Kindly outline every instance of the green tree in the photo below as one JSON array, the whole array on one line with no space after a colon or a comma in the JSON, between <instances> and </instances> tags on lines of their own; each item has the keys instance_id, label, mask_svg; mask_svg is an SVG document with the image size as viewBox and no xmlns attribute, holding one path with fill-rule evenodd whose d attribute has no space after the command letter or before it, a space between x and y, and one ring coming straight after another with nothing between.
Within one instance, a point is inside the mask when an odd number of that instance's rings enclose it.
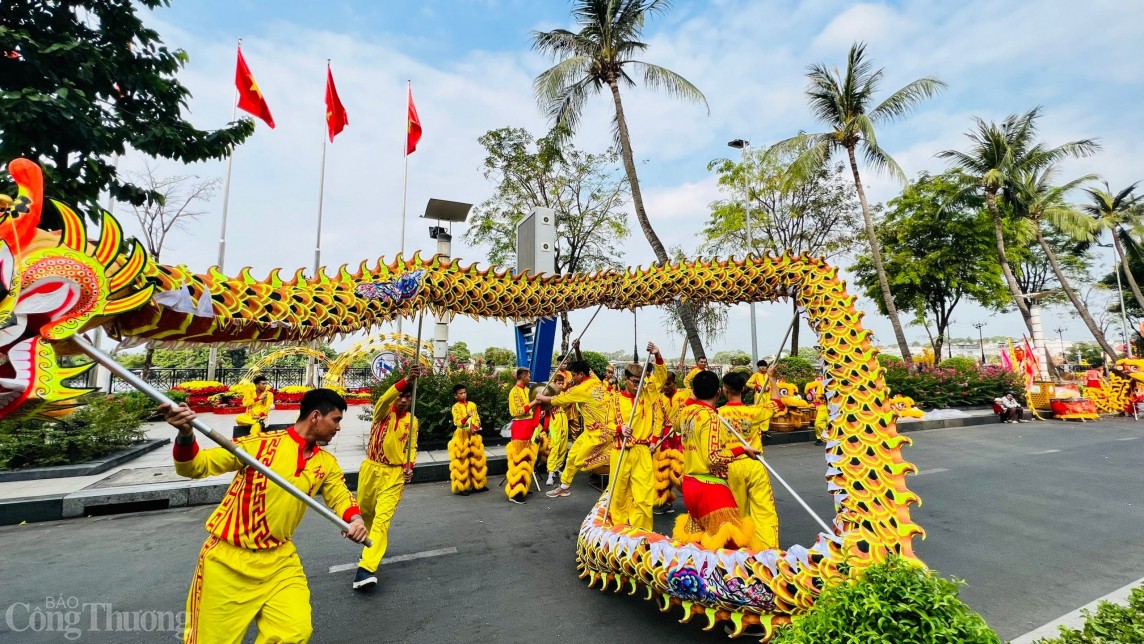
<instances>
[{"instance_id":1,"label":"green tree","mask_svg":"<svg viewBox=\"0 0 1144 644\"><path fill-rule=\"evenodd\" d=\"M560 274L586 272L621 266L622 243L630 234L624 209L629 195L626 178L616 172L617 156L613 150L603 154L588 154L568 145L558 148L552 136L537 141L523 128L503 128L486 132L479 140L486 152L482 174L497 185L495 194L476 208L464 237L467 244L489 246L488 259L494 266L515 264L516 227L529 211L537 207L550 208L555 212L556 248L556 272ZM561 314L562 328L561 352L567 352L572 329L566 312Z\"/></svg>"},{"instance_id":2,"label":"green tree","mask_svg":"<svg viewBox=\"0 0 1144 644\"><path fill-rule=\"evenodd\" d=\"M621 85L630 88L637 86L631 72L639 75L648 88L664 91L671 96L707 105L705 97L689 80L666 68L636 59L648 46L640 39L648 16L665 13L672 6L670 0L574 0L572 14L581 29L576 33L563 29L532 33L534 50L552 55L558 62L535 79L534 88L538 101L561 137L576 133L587 98L608 89L613 99L615 132L630 188L633 206L641 228L661 265L668 264L668 253L652 226L645 209L620 90ZM694 312L687 303L678 307L691 349L697 355L703 355L703 348Z\"/></svg>"},{"instance_id":3,"label":"green tree","mask_svg":"<svg viewBox=\"0 0 1144 644\"><path fill-rule=\"evenodd\" d=\"M970 176L974 189L984 195L987 209L993 221L995 251L1012 298L1025 321L1029 334L1033 335L1030 309L1014 273L1006 248L1004 211L998 197L1007 202L1014 185L1023 174L1046 168L1066 158L1088 156L1100 148L1093 140L1085 139L1066 143L1056 147L1049 147L1037 139L1037 120L1040 115L1039 107L1020 115L1011 115L1005 118L1000 125L977 118L975 128L966 134L971 142L969 152L947 150L939 153L938 157L950 160L953 166Z\"/></svg>"},{"instance_id":4,"label":"green tree","mask_svg":"<svg viewBox=\"0 0 1144 644\"><path fill-rule=\"evenodd\" d=\"M448 355L457 360L466 363L470 361L472 357L471 352L467 345L464 341L458 341L448 346Z\"/></svg>"},{"instance_id":5,"label":"green tree","mask_svg":"<svg viewBox=\"0 0 1144 644\"><path fill-rule=\"evenodd\" d=\"M749 196L753 247L748 252L770 251L779 255L789 249L795 255L806 253L815 257L827 257L852 248L861 231L860 206L845 174L845 166L824 164L812 170L809 175L797 176L790 172L790 165L799 157L800 152L768 154L766 150L750 152L745 160L718 159L710 163L708 169L717 172L720 188L730 194L730 198L713 202L711 215L705 226L701 254L738 256L747 246L745 197ZM795 326L791 338L792 351L797 353L799 345L799 327ZM792 298L792 313L798 313L798 302Z\"/></svg>"},{"instance_id":6,"label":"green tree","mask_svg":"<svg viewBox=\"0 0 1144 644\"><path fill-rule=\"evenodd\" d=\"M1094 188L1085 190L1091 202L1081 207L1093 219L1100 230L1108 230L1112 239L1112 243L1121 264L1121 270L1129 285L1138 306L1144 310L1144 298L1134 274L1130 268L1125 247L1129 248L1137 258L1141 256L1138 244L1132 234L1141 235L1142 219L1140 210L1136 207L1144 196L1134 194L1138 182L1114 194L1105 181L1104 189Z\"/></svg>"},{"instance_id":7,"label":"green tree","mask_svg":"<svg viewBox=\"0 0 1144 644\"><path fill-rule=\"evenodd\" d=\"M940 356L944 338L955 307L965 299L974 299L986 308L1000 308L1007 300L997 273L997 262L991 250L989 221L980 197L965 193L961 188L963 182L956 173L933 176L923 173L889 204L885 219L877 228L878 242L885 250L883 267L899 304L929 331L928 321L933 321L937 333L930 338L934 354ZM882 312L886 311L880 280L870 254L862 254L853 268L863 289L878 305Z\"/></svg>"},{"instance_id":8,"label":"green tree","mask_svg":"<svg viewBox=\"0 0 1144 644\"><path fill-rule=\"evenodd\" d=\"M1112 348L1086 306L1073 288L1058 256L1045 234L1046 224L1050 230L1066 236L1073 241L1086 241L1092 238L1097 228L1097 223L1066 201L1066 195L1081 184L1095 179L1095 175L1087 175L1059 185L1054 185L1053 180L1057 171L1055 166L1049 166L1041 170L1023 173L1014 183L1011 191L1016 209L1030 225L1034 232L1039 246L1062 290L1099 345L1112 355Z\"/></svg>"},{"instance_id":9,"label":"green tree","mask_svg":"<svg viewBox=\"0 0 1144 644\"><path fill-rule=\"evenodd\" d=\"M925 77L910 82L875 106L873 97L882 81L883 69L875 70L865 57L865 43L855 43L850 49L846 70L830 69L822 63L809 67L807 94L812 112L817 119L831 127L830 131L814 134L802 134L777 144L772 149L777 153L802 151L791 168L795 175L808 175L820 167L837 151L845 150L861 206L872 265L880 288L886 314L889 318L907 368L912 368L912 360L883 263L874 222L858 169L856 154L860 146L866 162L876 170L884 171L904 183L906 179L905 174L889 154L878 145L874 127L903 117L921 101L931 97L947 86L937 78Z\"/></svg>"},{"instance_id":10,"label":"green tree","mask_svg":"<svg viewBox=\"0 0 1144 644\"><path fill-rule=\"evenodd\" d=\"M6 0L0 4L0 88L0 160L24 156L40 162L54 194L95 214L100 191L107 191L117 200L134 204L163 200L159 192L122 180L105 157L124 154L128 147L151 156L177 160L185 163L222 158L253 133L253 121L246 119L215 131L198 130L181 116L191 94L175 77L190 58L184 50L170 50L136 12L138 4L151 10L170 5L168 0L70 0L66 2L44 2L40 0Z\"/></svg>"},{"instance_id":11,"label":"green tree","mask_svg":"<svg viewBox=\"0 0 1144 644\"><path fill-rule=\"evenodd\" d=\"M489 347L483 352L482 357L485 362L491 365L498 366L511 366L516 364L516 356L515 352L508 349L497 347Z\"/></svg>"},{"instance_id":12,"label":"green tree","mask_svg":"<svg viewBox=\"0 0 1144 644\"><path fill-rule=\"evenodd\" d=\"M716 352L712 359L713 364L738 366L750 364L751 355L742 350L728 350Z\"/></svg>"}]
</instances>

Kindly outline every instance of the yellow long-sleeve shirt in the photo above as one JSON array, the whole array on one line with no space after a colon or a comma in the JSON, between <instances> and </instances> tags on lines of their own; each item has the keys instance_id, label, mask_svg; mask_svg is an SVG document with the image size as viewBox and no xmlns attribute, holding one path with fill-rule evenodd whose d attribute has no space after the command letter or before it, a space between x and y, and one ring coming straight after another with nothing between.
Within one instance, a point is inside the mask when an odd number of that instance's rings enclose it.
<instances>
[{"instance_id":1,"label":"yellow long-sleeve shirt","mask_svg":"<svg viewBox=\"0 0 1144 644\"><path fill-rule=\"evenodd\" d=\"M684 378L683 383L684 387L689 387L692 381L698 373L699 373L705 370L698 367L693 367Z\"/></svg>"},{"instance_id":2,"label":"yellow long-sleeve shirt","mask_svg":"<svg viewBox=\"0 0 1144 644\"><path fill-rule=\"evenodd\" d=\"M554 406L561 407L575 404L581 419L581 431L586 432L593 432L593 436L599 436L601 431L608 425L612 414L609 403L610 397L606 390L605 385L592 374L582 382L553 397L550 403Z\"/></svg>"},{"instance_id":3,"label":"yellow long-sleeve shirt","mask_svg":"<svg viewBox=\"0 0 1144 644\"><path fill-rule=\"evenodd\" d=\"M769 403L769 396L765 394L770 384L767 373L755 371L748 379L746 383L746 388L755 392L753 405L759 406L765 403Z\"/></svg>"},{"instance_id":4,"label":"yellow long-sleeve shirt","mask_svg":"<svg viewBox=\"0 0 1144 644\"><path fill-rule=\"evenodd\" d=\"M197 442L186 446L176 443L173 453L176 471L179 475L191 478L201 478L237 471L225 496L206 523L206 529L211 535L241 548L257 550L276 547L288 541L302 519L306 508L304 504L254 469L244 466L238 458L226 450L219 448L200 450ZM335 457L315 444L309 459L304 454L305 440L292 428L282 431L268 432L236 441L240 447L312 497L321 494L326 505L348 522L360 513L354 496L347 487L342 471Z\"/></svg>"},{"instance_id":5,"label":"yellow long-sleeve shirt","mask_svg":"<svg viewBox=\"0 0 1144 644\"><path fill-rule=\"evenodd\" d=\"M273 405L273 394L268 388L260 397L254 389L244 395L242 403L247 410L248 414L256 418L267 416Z\"/></svg>"},{"instance_id":6,"label":"yellow long-sleeve shirt","mask_svg":"<svg viewBox=\"0 0 1144 644\"><path fill-rule=\"evenodd\" d=\"M514 385L510 390L508 398L508 405L510 414L514 420L523 420L531 417L531 413L526 407L529 402L528 393L527 389L519 385Z\"/></svg>"},{"instance_id":7,"label":"yellow long-sleeve shirt","mask_svg":"<svg viewBox=\"0 0 1144 644\"><path fill-rule=\"evenodd\" d=\"M665 405L666 419L665 424L674 427L679 427L680 415L686 403L692 396L692 392L688 389L678 389L670 399L665 398Z\"/></svg>"},{"instance_id":8,"label":"yellow long-sleeve shirt","mask_svg":"<svg viewBox=\"0 0 1144 644\"><path fill-rule=\"evenodd\" d=\"M684 408L680 418L682 438L684 445L684 474L689 476L708 475L726 478L728 464L744 451L739 447L734 447L728 439L729 435L719 419L717 411L706 402L697 402Z\"/></svg>"},{"instance_id":9,"label":"yellow long-sleeve shirt","mask_svg":"<svg viewBox=\"0 0 1144 644\"><path fill-rule=\"evenodd\" d=\"M480 420L475 403L468 401L464 403L455 403L452 408L452 416L454 424L457 429L471 430L481 428Z\"/></svg>"},{"instance_id":10,"label":"yellow long-sleeve shirt","mask_svg":"<svg viewBox=\"0 0 1144 644\"><path fill-rule=\"evenodd\" d=\"M619 432L619 425L631 423L632 437L627 444L651 444L661 433L663 417L657 413L662 395L662 387L666 379L667 371L660 357L650 374L645 377L638 404L633 394L623 391L615 399L615 430ZM633 405L636 411L633 418Z\"/></svg>"},{"instance_id":11,"label":"yellow long-sleeve shirt","mask_svg":"<svg viewBox=\"0 0 1144 644\"><path fill-rule=\"evenodd\" d=\"M416 463L419 423L407 412L399 415L392 407L400 393L404 392L410 385L406 380L402 379L389 388L375 404L367 453L367 458L380 464L397 466ZM408 460L406 454L408 448L409 454ZM412 431L409 430L412 420Z\"/></svg>"},{"instance_id":12,"label":"yellow long-sleeve shirt","mask_svg":"<svg viewBox=\"0 0 1144 644\"><path fill-rule=\"evenodd\" d=\"M769 423L773 415L773 411L770 405L754 406L748 406L738 402L729 402L718 409L719 415L727 419L730 424L743 436L754 449L762 451L762 434L769 430ZM733 445L737 445L738 441L732 434L729 438Z\"/></svg>"}]
</instances>

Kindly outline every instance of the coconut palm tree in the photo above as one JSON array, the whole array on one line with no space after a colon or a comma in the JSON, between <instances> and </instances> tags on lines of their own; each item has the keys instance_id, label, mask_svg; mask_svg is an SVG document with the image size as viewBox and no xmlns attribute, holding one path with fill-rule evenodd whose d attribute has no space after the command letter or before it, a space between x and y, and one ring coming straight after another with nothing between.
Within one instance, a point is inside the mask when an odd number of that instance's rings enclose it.
<instances>
[{"instance_id":1,"label":"coconut palm tree","mask_svg":"<svg viewBox=\"0 0 1144 644\"><path fill-rule=\"evenodd\" d=\"M1100 148L1094 140L1086 139L1070 142L1051 148L1037 140L1037 120L1040 115L1040 108L1035 108L1021 115L1008 115L1000 125L977 118L975 128L966 133L972 144L968 152L948 150L939 153L937 157L951 160L954 166L973 179L975 189L983 190L987 208L993 220L996 247L1001 268L1012 297L1025 322L1031 337L1033 334L1030 308L1018 283L1007 255L1001 211L998 207L998 196L1005 198L1010 195L1012 186L1024 174L1046 168L1066 158L1089 156Z\"/></svg>"},{"instance_id":2,"label":"coconut palm tree","mask_svg":"<svg viewBox=\"0 0 1144 644\"><path fill-rule=\"evenodd\" d=\"M1066 195L1084 183L1096 180L1096 175L1086 175L1060 185L1053 185L1057 170L1057 166L1049 166L1041 170L1023 173L1012 183L1011 192L1016 213L1028 222L1062 289L1102 349L1110 356L1116 355L1100 327L1092 317L1089 311L1070 283L1061 266L1058 258L1045 237L1043 225L1047 225L1079 242L1088 242L1100 231L1097 222L1066 201Z\"/></svg>"},{"instance_id":3,"label":"coconut palm tree","mask_svg":"<svg viewBox=\"0 0 1144 644\"><path fill-rule=\"evenodd\" d=\"M1101 230L1109 230L1114 248L1120 260L1122 269L1139 306L1144 309L1144 296L1130 269L1125 250L1126 246L1135 249L1137 243L1132 233L1140 234L1141 230L1140 214L1136 207L1144 197L1134 193L1139 181L1116 193L1112 193L1106 181L1103 190L1092 188L1086 190L1091 202L1083 206L1082 210L1089 215Z\"/></svg>"},{"instance_id":4,"label":"coconut palm tree","mask_svg":"<svg viewBox=\"0 0 1144 644\"><path fill-rule=\"evenodd\" d=\"M648 47L640 38L647 16L665 13L671 6L671 0L575 0L571 13L580 27L578 33L560 29L547 32L533 32L533 49L551 55L559 62L535 78L534 89L538 102L552 122L555 131L567 135L575 133L587 99L606 90L610 92L614 107L614 131L629 182L636 217L660 264L668 264L668 253L650 223L643 201L621 96L621 86L628 88L636 86L635 74L647 87L664 91L671 96L707 105L704 95L690 82L678 74L663 67L634 59ZM704 354L694 310L687 304L678 309L691 347L697 357Z\"/></svg>"},{"instance_id":5,"label":"coconut palm tree","mask_svg":"<svg viewBox=\"0 0 1144 644\"><path fill-rule=\"evenodd\" d=\"M874 127L902 117L923 100L932 97L947 86L936 78L926 77L915 80L894 92L878 104L874 104L874 96L882 80L883 70L874 68L865 57L865 43L856 43L850 48L846 69L842 71L817 64L808 68L808 85L807 92L812 114L830 127L830 131L813 134L802 134L780 142L771 148L774 155L804 149L791 167L792 176L807 176L824 163L837 151L845 150L851 168L863 215L872 260L897 342L908 367L913 368L912 359L890 288L872 218L857 164L857 153L860 148L865 162L876 170L887 172L902 183L906 182L905 174L889 154L878 145Z\"/></svg>"}]
</instances>

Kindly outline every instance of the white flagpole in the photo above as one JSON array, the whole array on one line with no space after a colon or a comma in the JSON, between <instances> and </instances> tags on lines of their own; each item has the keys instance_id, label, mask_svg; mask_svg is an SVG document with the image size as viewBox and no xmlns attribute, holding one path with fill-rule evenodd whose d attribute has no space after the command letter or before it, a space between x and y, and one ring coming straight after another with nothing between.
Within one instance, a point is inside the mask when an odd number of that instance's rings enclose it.
<instances>
[{"instance_id":1,"label":"white flagpole","mask_svg":"<svg viewBox=\"0 0 1144 644\"><path fill-rule=\"evenodd\" d=\"M324 191L324 181L327 141L328 121L325 121L322 133L322 146L320 172L319 199L315 252L314 259L313 278L316 279L320 266L322 225L323 219ZM317 385L316 370L316 362L314 356L309 356L306 375L307 379L307 385L313 387ZM318 345L317 340L311 344L311 348L316 349ZM329 79L329 71L330 59L327 60ZM329 118L328 113L325 118Z\"/></svg>"},{"instance_id":2,"label":"white flagpole","mask_svg":"<svg viewBox=\"0 0 1144 644\"><path fill-rule=\"evenodd\" d=\"M403 189L401 219L401 236L400 253L403 260L405 259L405 232L407 201L408 173L408 143L410 120L409 121L411 92L411 80L407 80L407 102L405 114L406 138L402 143L403 147L404 166L403 175ZM397 333L402 333L402 319L400 316L397 321Z\"/></svg>"},{"instance_id":3,"label":"white flagpole","mask_svg":"<svg viewBox=\"0 0 1144 644\"><path fill-rule=\"evenodd\" d=\"M225 243L228 213L229 198L233 160L235 150L233 146L227 160L227 168L224 183L224 188L222 212L222 218L217 266L220 272L224 270L225 252ZM217 346L212 344L209 350L207 380L214 380L216 376L218 356ZM232 106L232 113L231 122L233 123L237 116L238 88L236 84ZM241 48L242 39L238 38L237 47Z\"/></svg>"}]
</instances>

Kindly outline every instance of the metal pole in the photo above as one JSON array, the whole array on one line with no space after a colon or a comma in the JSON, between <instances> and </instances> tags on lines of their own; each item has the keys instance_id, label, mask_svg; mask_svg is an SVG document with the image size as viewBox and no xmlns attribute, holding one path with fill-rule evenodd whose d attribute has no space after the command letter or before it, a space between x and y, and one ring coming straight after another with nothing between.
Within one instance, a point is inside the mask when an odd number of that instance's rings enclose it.
<instances>
[{"instance_id":1,"label":"metal pole","mask_svg":"<svg viewBox=\"0 0 1144 644\"><path fill-rule=\"evenodd\" d=\"M578 336L574 341L573 344L579 341L590 326L604 305L600 304ZM562 370L571 355L571 351L566 351L563 359L557 365L555 372L558 372ZM545 383L542 393L544 395L548 395L552 392L550 380Z\"/></svg>"},{"instance_id":2,"label":"metal pole","mask_svg":"<svg viewBox=\"0 0 1144 644\"><path fill-rule=\"evenodd\" d=\"M789 338L793 330L794 326L799 321L800 314L796 313L787 329L779 348L775 355L774 360L777 363L781 355L782 350L784 349Z\"/></svg>"},{"instance_id":3,"label":"metal pole","mask_svg":"<svg viewBox=\"0 0 1144 644\"><path fill-rule=\"evenodd\" d=\"M192 423L192 427L233 455L246 466L256 470L343 531L349 531L350 525L322 503L313 498L236 445L229 439L200 420L196 419ZM92 345L82 336L77 334L71 339L80 349L94 360L105 367L115 375L159 403L177 407L178 405L164 394L122 366L109 356ZM371 543L367 540L364 544L368 547Z\"/></svg>"},{"instance_id":4,"label":"metal pole","mask_svg":"<svg viewBox=\"0 0 1144 644\"><path fill-rule=\"evenodd\" d=\"M231 183L234 148L232 148L227 159L227 168L224 183L224 189L222 211L222 217L217 265L219 272L224 271L227 220L228 222L229 196ZM209 349L207 375L207 380L215 380L218 360L218 347L212 344ZM239 95L236 85L232 107L232 115L231 122L234 122L237 116L237 103ZM239 37L237 45L241 48L242 39Z\"/></svg>"},{"instance_id":5,"label":"metal pole","mask_svg":"<svg viewBox=\"0 0 1144 644\"><path fill-rule=\"evenodd\" d=\"M316 281L320 265L321 243L324 197L324 180L326 156L327 127L323 127L322 134L322 146L320 170L320 176L319 197L315 251L314 260L313 277ZM306 376L308 386L312 387L316 386L316 362L313 356L308 356ZM310 347L317 349L317 342L313 342ZM331 59L327 59L328 66Z\"/></svg>"},{"instance_id":6,"label":"metal pole","mask_svg":"<svg viewBox=\"0 0 1144 644\"><path fill-rule=\"evenodd\" d=\"M982 365L986 364L986 358L984 349L983 340L982 330L984 323L979 322L972 325L979 331L979 344L981 352L981 361Z\"/></svg>"},{"instance_id":7,"label":"metal pole","mask_svg":"<svg viewBox=\"0 0 1144 644\"><path fill-rule=\"evenodd\" d=\"M406 236L405 232L407 201L408 171L408 151L409 117L409 109L411 94L411 80L407 80L407 108L404 116L405 120L406 138L402 140L403 150L403 186L400 235L401 239L400 246L400 255L403 261L406 261L405 252L405 242ZM403 318L398 316L397 325L397 332L401 334Z\"/></svg>"},{"instance_id":8,"label":"metal pole","mask_svg":"<svg viewBox=\"0 0 1144 644\"><path fill-rule=\"evenodd\" d=\"M1120 271L1121 265L1119 261L1114 264L1114 271L1117 277L1118 291L1120 298L1120 305L1122 332L1126 355L1125 357L1131 359L1132 355L1131 345L1129 344L1123 290L1120 275ZM1117 253L1114 248L1114 255ZM1112 234L1116 234L1114 230Z\"/></svg>"},{"instance_id":9,"label":"metal pole","mask_svg":"<svg viewBox=\"0 0 1144 644\"><path fill-rule=\"evenodd\" d=\"M835 531L827 525L823 519L811 508L760 454L756 457L766 468L792 495L795 499L822 528L828 535L834 535ZM716 415L723 424L744 446L750 447L750 445L734 427L724 418L716 413Z\"/></svg>"},{"instance_id":10,"label":"metal pole","mask_svg":"<svg viewBox=\"0 0 1144 644\"><path fill-rule=\"evenodd\" d=\"M408 463L411 456L413 437L413 426L416 419L415 414L417 398L417 386L420 378L416 378L414 382L411 394L410 412L410 429L406 447L406 463ZM414 364L420 366L420 356L422 332L424 317L424 311L419 315L418 322L418 330L416 340L414 347Z\"/></svg>"},{"instance_id":11,"label":"metal pole","mask_svg":"<svg viewBox=\"0 0 1144 644\"><path fill-rule=\"evenodd\" d=\"M743 143L742 152L744 171L745 222L747 241L747 258L750 259L753 254L754 247L751 223L751 196L749 184L749 176L746 172L749 155L750 143ZM756 314L756 304L752 300L749 304L750 316L752 366L757 365L758 357Z\"/></svg>"}]
</instances>

